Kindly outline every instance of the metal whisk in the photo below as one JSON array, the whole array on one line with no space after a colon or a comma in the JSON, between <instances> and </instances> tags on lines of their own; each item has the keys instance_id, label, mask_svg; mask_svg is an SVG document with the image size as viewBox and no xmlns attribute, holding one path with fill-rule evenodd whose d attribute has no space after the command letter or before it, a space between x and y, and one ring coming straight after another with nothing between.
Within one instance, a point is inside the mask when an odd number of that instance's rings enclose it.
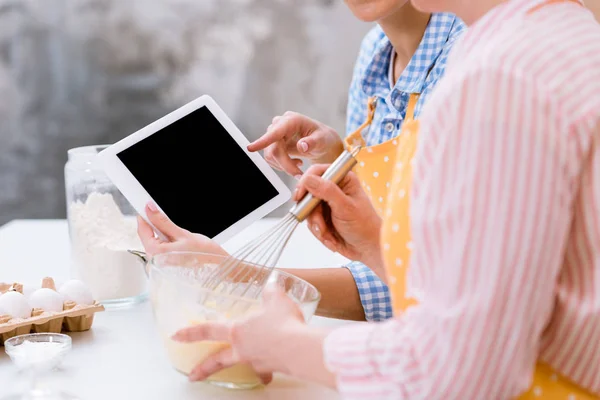
<instances>
[{"instance_id":1,"label":"metal whisk","mask_svg":"<svg viewBox=\"0 0 600 400\"><path fill-rule=\"evenodd\" d=\"M221 290L226 293L255 298L259 295L267 281L271 272L279 260L282 253L297 226L305 220L321 201L307 193L276 225L248 243L230 256L211 272L201 285L213 291ZM356 164L356 156L360 150L360 146L356 146L352 150L343 152L325 172L322 177L337 184ZM233 282L233 285L222 285L224 281ZM241 289L236 283L243 285ZM250 290L251 286L255 290Z\"/></svg>"}]
</instances>

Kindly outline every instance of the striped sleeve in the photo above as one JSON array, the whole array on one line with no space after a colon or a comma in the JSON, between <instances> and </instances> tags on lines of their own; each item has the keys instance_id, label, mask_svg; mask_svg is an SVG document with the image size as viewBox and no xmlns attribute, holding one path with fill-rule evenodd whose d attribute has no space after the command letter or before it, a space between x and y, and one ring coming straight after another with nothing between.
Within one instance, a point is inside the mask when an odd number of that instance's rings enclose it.
<instances>
[{"instance_id":1,"label":"striped sleeve","mask_svg":"<svg viewBox=\"0 0 600 400\"><path fill-rule=\"evenodd\" d=\"M512 398L527 388L537 357L538 340L551 312L554 290L570 223L571 182L566 165L566 146L558 131L559 108L538 84L515 74L480 67L458 81L448 83L435 99L435 113L423 116L421 138L431 130L445 133L434 140L424 140L417 153L411 211L414 246L409 284L421 283L419 290L426 294L421 303L399 317L385 323L346 326L332 332L325 341L324 349L327 365L337 376L339 389L346 399L483 399Z\"/></svg>"}]
</instances>

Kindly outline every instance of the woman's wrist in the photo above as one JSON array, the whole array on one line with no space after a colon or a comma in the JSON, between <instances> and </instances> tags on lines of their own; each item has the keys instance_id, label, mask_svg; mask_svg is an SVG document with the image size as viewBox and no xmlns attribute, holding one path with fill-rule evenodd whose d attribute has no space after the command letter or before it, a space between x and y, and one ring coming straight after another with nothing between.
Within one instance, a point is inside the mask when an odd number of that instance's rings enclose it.
<instances>
[{"instance_id":1,"label":"woman's wrist","mask_svg":"<svg viewBox=\"0 0 600 400\"><path fill-rule=\"evenodd\" d=\"M377 249L366 255L359 260L361 262L374 272L381 279L385 282L387 281L387 277L384 263L383 258L381 251L378 246Z\"/></svg>"},{"instance_id":2,"label":"woman's wrist","mask_svg":"<svg viewBox=\"0 0 600 400\"><path fill-rule=\"evenodd\" d=\"M367 225L371 227L370 233L368 237L372 238L372 241L363 254L359 261L363 263L379 276L381 279L386 280L385 267L381 250L381 243L380 236L382 221L380 217L377 214L372 220L371 224Z\"/></svg>"},{"instance_id":3,"label":"woman's wrist","mask_svg":"<svg viewBox=\"0 0 600 400\"><path fill-rule=\"evenodd\" d=\"M368 267L380 277L385 282L387 278L385 271L385 266L382 253L382 244L380 238L380 233L382 222L381 218L378 215L371 225L373 228L371 235L369 235L373 240L372 242L359 261L360 261Z\"/></svg>"},{"instance_id":4,"label":"woman's wrist","mask_svg":"<svg viewBox=\"0 0 600 400\"><path fill-rule=\"evenodd\" d=\"M285 353L281 371L289 375L298 379L315 382L335 389L335 375L328 370L325 365L323 350L323 344L329 332L322 329L317 329L304 325L300 325L286 332L286 337L289 341L290 345Z\"/></svg>"}]
</instances>

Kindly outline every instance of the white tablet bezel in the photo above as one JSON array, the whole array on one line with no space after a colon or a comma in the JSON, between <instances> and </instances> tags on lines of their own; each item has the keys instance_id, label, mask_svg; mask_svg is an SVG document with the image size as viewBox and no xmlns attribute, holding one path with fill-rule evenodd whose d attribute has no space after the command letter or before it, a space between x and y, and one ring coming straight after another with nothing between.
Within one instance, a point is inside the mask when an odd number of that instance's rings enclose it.
<instances>
[{"instance_id":1,"label":"white tablet bezel","mask_svg":"<svg viewBox=\"0 0 600 400\"><path fill-rule=\"evenodd\" d=\"M247 151L248 140L210 96L203 95L132 134L122 139L98 153L98 160L107 175L139 214L149 223L144 207L151 201L160 206L120 160L117 154L205 105L209 110L275 188L278 193L275 197L250 213L213 238L218 244L223 244L235 235L288 201L291 197L291 192L283 181L262 157L259 153ZM154 161L160 166L160 156L148 154L148 161ZM165 240L166 236L153 226L158 236Z\"/></svg>"}]
</instances>

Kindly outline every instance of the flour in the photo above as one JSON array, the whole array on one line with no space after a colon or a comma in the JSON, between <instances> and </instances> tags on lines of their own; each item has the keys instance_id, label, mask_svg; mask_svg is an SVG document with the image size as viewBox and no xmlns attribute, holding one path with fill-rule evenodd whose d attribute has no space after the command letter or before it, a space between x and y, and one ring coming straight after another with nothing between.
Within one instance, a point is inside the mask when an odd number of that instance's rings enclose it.
<instances>
[{"instance_id":1,"label":"flour","mask_svg":"<svg viewBox=\"0 0 600 400\"><path fill-rule=\"evenodd\" d=\"M73 261L73 278L82 280L90 289L95 299L99 301L121 299L138 296L146 291L147 283L145 274L137 258L126 251L129 249L142 250L142 245L137 234L137 225L134 217L127 217L122 214L111 194L94 193L89 195L85 203L78 201L70 204L69 214Z\"/></svg>"}]
</instances>

